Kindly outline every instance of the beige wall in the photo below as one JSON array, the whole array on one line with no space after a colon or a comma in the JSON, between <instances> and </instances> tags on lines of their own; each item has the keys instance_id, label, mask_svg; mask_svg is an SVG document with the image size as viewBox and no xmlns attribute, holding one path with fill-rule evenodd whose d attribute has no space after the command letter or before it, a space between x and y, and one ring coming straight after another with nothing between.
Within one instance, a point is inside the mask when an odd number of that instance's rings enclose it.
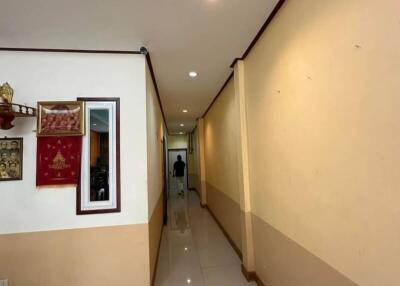
<instances>
[{"instance_id":1,"label":"beige wall","mask_svg":"<svg viewBox=\"0 0 400 286\"><path fill-rule=\"evenodd\" d=\"M400 137L399 128L400 53L399 18L400 2L395 0L380 1L372 0L336 1L288 0L270 26L245 61L245 90L247 102L250 172L250 180L252 195L252 211L255 216L357 283L364 286L390 286L398 284L398 267L400 263L400 222L399 218L400 180L398 174ZM256 246L257 270L264 277L268 277L268 254ZM291 276L293 284L298 277L295 272L283 271L284 275ZM317 285L316 281L307 283L304 279L295 285ZM255 227L256 237L264 231ZM287 285L275 281L269 285ZM298 265L306 262L299 259ZM286 254L283 248L280 255Z\"/></svg>"},{"instance_id":2,"label":"beige wall","mask_svg":"<svg viewBox=\"0 0 400 286\"><path fill-rule=\"evenodd\" d=\"M205 161L206 179L207 183L214 186L224 193L236 203L240 202L238 186L238 169L237 167L239 160L237 152L237 145L239 133L238 126L237 105L236 105L233 79L228 84L204 119L205 149Z\"/></svg>"},{"instance_id":3,"label":"beige wall","mask_svg":"<svg viewBox=\"0 0 400 286\"><path fill-rule=\"evenodd\" d=\"M400 48L398 14L400 2L392 0L388 1L335 1L287 0L285 4L244 62L244 90L247 119L251 218L245 222L252 225L256 273L267 285L298 286L342 285L385 286L398 284L398 267L400 260L398 207L400 180L397 176L400 139L397 131L400 119L398 114L400 82L397 76L400 72ZM234 188L223 182L234 174L233 167L226 169L228 159L233 166L236 161L232 155L233 146L228 145L238 125L228 100L233 87L230 83L204 119L207 195L207 204L220 213L227 211L222 194L237 202L237 193L231 193ZM225 221L222 226L230 228Z\"/></svg>"},{"instance_id":4,"label":"beige wall","mask_svg":"<svg viewBox=\"0 0 400 286\"><path fill-rule=\"evenodd\" d=\"M239 170L238 166L239 162L238 145L239 138L238 119L238 107L236 99L235 101L234 81L230 80L226 87L214 104L212 108L207 114L204 119L204 132L205 168L207 196L207 204L228 233L231 237L237 247L241 249L240 201L239 188Z\"/></svg>"},{"instance_id":5,"label":"beige wall","mask_svg":"<svg viewBox=\"0 0 400 286\"><path fill-rule=\"evenodd\" d=\"M148 202L149 206L148 210L150 219L160 197L162 195L163 185L163 146L162 142L167 135L166 128L164 124L160 107L157 98L155 89L153 85L150 73L147 68L146 73L146 84L147 90L146 111L147 121L146 119L147 127L147 157L148 187Z\"/></svg>"},{"instance_id":6,"label":"beige wall","mask_svg":"<svg viewBox=\"0 0 400 286\"><path fill-rule=\"evenodd\" d=\"M188 148L188 137L185 133L184 135L168 135L168 149L184 149Z\"/></svg>"},{"instance_id":7,"label":"beige wall","mask_svg":"<svg viewBox=\"0 0 400 286\"><path fill-rule=\"evenodd\" d=\"M194 189L200 191L199 165L199 154L198 133L198 128L195 128L191 134L192 142L191 150L189 150L188 159L188 171L189 187L190 189Z\"/></svg>"},{"instance_id":8,"label":"beige wall","mask_svg":"<svg viewBox=\"0 0 400 286\"><path fill-rule=\"evenodd\" d=\"M132 225L68 230L0 235L0 278L8 278L11 286L69 286L73 285L80 286L99 286L116 285L121 286L144 285L150 285L150 280L148 253L148 224Z\"/></svg>"},{"instance_id":9,"label":"beige wall","mask_svg":"<svg viewBox=\"0 0 400 286\"><path fill-rule=\"evenodd\" d=\"M149 254L150 268L150 281L154 282L155 276L160 244L163 226L163 196L160 196L152 215L150 218L148 228L149 226L149 250L150 256Z\"/></svg>"},{"instance_id":10,"label":"beige wall","mask_svg":"<svg viewBox=\"0 0 400 286\"><path fill-rule=\"evenodd\" d=\"M153 281L160 240L163 226L163 189L164 185L163 170L163 146L162 142L167 133L164 123L161 110L148 67L146 70L146 96L147 136L147 162L148 184L148 194L149 232L150 280Z\"/></svg>"}]
</instances>

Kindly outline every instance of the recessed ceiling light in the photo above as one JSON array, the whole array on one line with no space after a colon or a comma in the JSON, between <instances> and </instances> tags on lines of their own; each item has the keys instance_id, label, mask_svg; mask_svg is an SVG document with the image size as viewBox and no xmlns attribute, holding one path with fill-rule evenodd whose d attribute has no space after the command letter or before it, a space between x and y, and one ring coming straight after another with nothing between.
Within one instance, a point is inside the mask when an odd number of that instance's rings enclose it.
<instances>
[{"instance_id":1,"label":"recessed ceiling light","mask_svg":"<svg viewBox=\"0 0 400 286\"><path fill-rule=\"evenodd\" d=\"M187 113L189 111L187 109L183 109L182 111L183 113Z\"/></svg>"},{"instance_id":2,"label":"recessed ceiling light","mask_svg":"<svg viewBox=\"0 0 400 286\"><path fill-rule=\"evenodd\" d=\"M198 76L198 73L194 71L190 71L192 72L189 72L189 76L192 78L194 78Z\"/></svg>"},{"instance_id":3,"label":"recessed ceiling light","mask_svg":"<svg viewBox=\"0 0 400 286\"><path fill-rule=\"evenodd\" d=\"M179 134L183 135L185 133L183 132L179 132Z\"/></svg>"},{"instance_id":4,"label":"recessed ceiling light","mask_svg":"<svg viewBox=\"0 0 400 286\"><path fill-rule=\"evenodd\" d=\"M187 284L190 284L191 283L191 279L189 277L187 280Z\"/></svg>"},{"instance_id":5,"label":"recessed ceiling light","mask_svg":"<svg viewBox=\"0 0 400 286\"><path fill-rule=\"evenodd\" d=\"M185 125L182 123L179 125L182 127Z\"/></svg>"}]
</instances>

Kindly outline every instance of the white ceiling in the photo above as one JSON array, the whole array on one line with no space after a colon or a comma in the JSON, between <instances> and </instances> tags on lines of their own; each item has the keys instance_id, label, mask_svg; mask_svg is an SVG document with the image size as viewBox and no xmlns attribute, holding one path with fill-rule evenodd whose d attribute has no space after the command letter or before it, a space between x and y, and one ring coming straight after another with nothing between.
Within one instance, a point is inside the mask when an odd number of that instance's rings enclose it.
<instances>
[{"instance_id":1,"label":"white ceiling","mask_svg":"<svg viewBox=\"0 0 400 286\"><path fill-rule=\"evenodd\" d=\"M0 33L0 46L5 47L115 50L130 50L137 51L142 46L146 46L150 52L164 110L170 132L191 131L195 125L195 120L203 114L231 72L229 67L233 60L242 55L277 3L277 0L1 0ZM188 72L192 70L198 71L199 75L196 79L188 78ZM183 108L190 110L185 114L181 112ZM185 124L183 128L178 125Z\"/></svg>"}]
</instances>

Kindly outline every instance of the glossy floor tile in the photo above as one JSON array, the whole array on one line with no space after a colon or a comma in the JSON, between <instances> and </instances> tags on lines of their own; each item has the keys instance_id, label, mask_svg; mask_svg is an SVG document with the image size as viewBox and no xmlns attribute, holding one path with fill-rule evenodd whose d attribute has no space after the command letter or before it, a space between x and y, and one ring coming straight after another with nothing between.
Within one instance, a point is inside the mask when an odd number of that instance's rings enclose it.
<instances>
[{"instance_id":1,"label":"glossy floor tile","mask_svg":"<svg viewBox=\"0 0 400 286\"><path fill-rule=\"evenodd\" d=\"M199 199L196 193L191 191L187 192L184 197L180 197L176 190L171 190L168 205L168 223L163 232L155 282L155 286L177 286L190 285L213 286L228 285L233 286L252 285L256 285L254 282L248 283L241 272L241 261L208 211L200 207Z\"/></svg>"}]
</instances>

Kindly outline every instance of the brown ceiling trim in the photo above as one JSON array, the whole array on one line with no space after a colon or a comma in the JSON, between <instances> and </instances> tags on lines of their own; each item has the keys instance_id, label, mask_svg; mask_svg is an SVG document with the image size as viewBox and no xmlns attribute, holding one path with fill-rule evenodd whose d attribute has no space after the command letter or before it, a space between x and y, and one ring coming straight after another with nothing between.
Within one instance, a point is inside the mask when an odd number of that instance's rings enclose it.
<instances>
[{"instance_id":1,"label":"brown ceiling trim","mask_svg":"<svg viewBox=\"0 0 400 286\"><path fill-rule=\"evenodd\" d=\"M269 16L266 21L260 29L251 43L244 53L241 58L236 58L233 62L230 67L233 68L237 61L240 60L244 60L248 55L251 51L262 35L268 27L285 2L287 0L279 0L278 2Z\"/></svg>"},{"instance_id":2,"label":"brown ceiling trim","mask_svg":"<svg viewBox=\"0 0 400 286\"><path fill-rule=\"evenodd\" d=\"M223 91L229 82L233 77L234 76L234 72L232 71L230 75L221 88L205 112L202 116L201 118L204 118L207 114L211 108Z\"/></svg>"},{"instance_id":3,"label":"brown ceiling trim","mask_svg":"<svg viewBox=\"0 0 400 286\"><path fill-rule=\"evenodd\" d=\"M85 53L108 54L142 54L146 56L146 60L149 67L149 70L152 78L153 84L155 88L158 101L161 111L164 123L168 133L169 133L167 124L166 123L165 114L162 106L158 88L151 60L150 55L147 49L143 48L139 51L134 51L112 50L90 50L68 49L53 49L31 48L20 48L0 47L0 51L5 51L28 52L39 52L62 53Z\"/></svg>"},{"instance_id":4,"label":"brown ceiling trim","mask_svg":"<svg viewBox=\"0 0 400 286\"><path fill-rule=\"evenodd\" d=\"M236 58L230 66L230 68L233 68L238 60L244 60L248 55L257 42L265 31L276 15L285 2L287 0L279 0L278 2L269 16L266 21L260 29L241 58ZM203 114L201 118L204 118L213 105L228 83L232 78L234 74L234 72L232 72L229 77L223 85L222 87L208 107L204 114Z\"/></svg>"},{"instance_id":5,"label":"brown ceiling trim","mask_svg":"<svg viewBox=\"0 0 400 286\"><path fill-rule=\"evenodd\" d=\"M146 55L146 60L148 65L152 80L156 93L159 105L162 115L166 130L167 130L167 134L170 134L166 120L165 115L161 101L161 100L157 83L153 67L150 55L150 54L147 50L143 53Z\"/></svg>"},{"instance_id":6,"label":"brown ceiling trim","mask_svg":"<svg viewBox=\"0 0 400 286\"><path fill-rule=\"evenodd\" d=\"M112 50L90 50L70 49L51 49L31 48L16 48L4 47L0 47L0 51L6 51L27 52L41 52L62 53L95 53L100 54L98 53L107 54L142 54L142 52L138 51L132 51Z\"/></svg>"}]
</instances>

